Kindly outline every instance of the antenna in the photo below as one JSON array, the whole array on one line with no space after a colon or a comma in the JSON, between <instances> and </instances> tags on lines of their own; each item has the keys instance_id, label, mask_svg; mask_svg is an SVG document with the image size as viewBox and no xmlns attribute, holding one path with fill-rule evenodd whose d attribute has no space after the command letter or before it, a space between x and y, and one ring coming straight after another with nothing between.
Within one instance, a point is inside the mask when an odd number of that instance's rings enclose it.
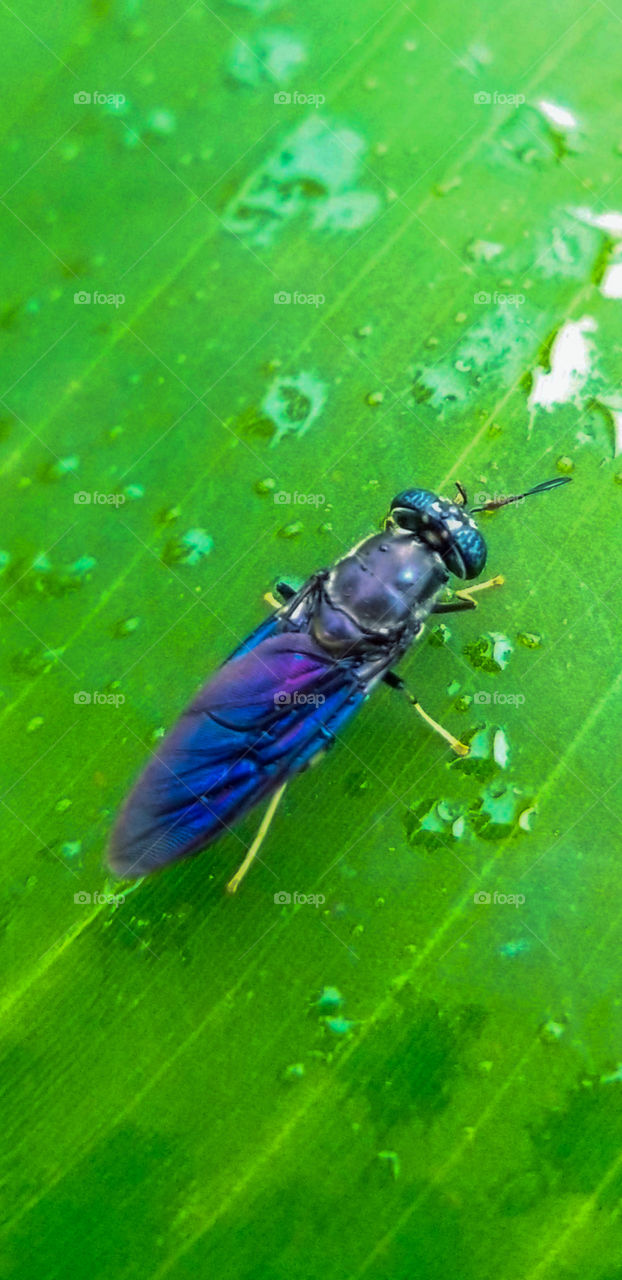
<instances>
[{"instance_id":1,"label":"antenna","mask_svg":"<svg viewBox=\"0 0 622 1280\"><path fill-rule=\"evenodd\" d=\"M502 498L498 500L492 500L478 507L471 508L470 514L482 511L493 511L505 506L519 501L526 497L537 493L546 491L571 481L571 477L566 476L544 481L523 493Z\"/></svg>"}]
</instances>

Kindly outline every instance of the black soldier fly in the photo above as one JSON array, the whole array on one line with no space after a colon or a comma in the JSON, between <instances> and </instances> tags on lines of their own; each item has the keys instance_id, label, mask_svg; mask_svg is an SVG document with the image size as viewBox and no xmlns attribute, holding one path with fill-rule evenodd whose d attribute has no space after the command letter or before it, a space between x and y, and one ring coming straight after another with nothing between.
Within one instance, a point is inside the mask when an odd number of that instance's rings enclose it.
<instances>
[{"instance_id":1,"label":"black soldier fly","mask_svg":"<svg viewBox=\"0 0 622 1280\"><path fill-rule=\"evenodd\" d=\"M476 608L473 593L503 582L500 577L455 592L450 599L440 599L451 575L468 581L482 572L488 555L485 540L471 515L479 511L491 511L568 482L569 477L559 477L537 485L525 493L491 500L469 511L463 486L454 502L422 489L409 489L395 496L381 532L362 540L332 567L315 572L298 591L281 582L276 589L283 603L261 624L230 656L203 687L159 746L123 805L112 834L108 857L115 874L137 878L205 848L261 800L271 798L258 834L227 889L234 893L256 855L288 781L325 752L376 685L382 681L402 691L419 714L461 755L469 750L429 717L392 668L420 634L429 615Z\"/></svg>"}]
</instances>

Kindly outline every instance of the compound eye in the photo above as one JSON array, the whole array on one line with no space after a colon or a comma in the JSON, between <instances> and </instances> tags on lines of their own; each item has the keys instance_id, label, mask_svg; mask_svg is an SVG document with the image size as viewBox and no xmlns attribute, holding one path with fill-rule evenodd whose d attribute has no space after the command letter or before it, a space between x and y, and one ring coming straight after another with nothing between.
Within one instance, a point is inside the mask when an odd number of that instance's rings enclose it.
<instances>
[{"instance_id":1,"label":"compound eye","mask_svg":"<svg viewBox=\"0 0 622 1280\"><path fill-rule=\"evenodd\" d=\"M484 540L474 522L465 510L429 491L414 489L397 494L391 505L391 515L400 528L411 531L423 542L439 553L449 571L459 578L468 579L478 576L486 562L486 548Z\"/></svg>"},{"instance_id":2,"label":"compound eye","mask_svg":"<svg viewBox=\"0 0 622 1280\"><path fill-rule=\"evenodd\" d=\"M476 577L481 573L485 565L487 556L487 549L483 536L471 521L469 524L464 523L459 531L453 535L451 551L445 557L446 563L453 573L462 578L469 579ZM450 561L450 555L455 561L455 567Z\"/></svg>"},{"instance_id":3,"label":"compound eye","mask_svg":"<svg viewBox=\"0 0 622 1280\"><path fill-rule=\"evenodd\" d=\"M422 522L422 518L431 511L434 504L439 502L437 496L430 491L419 489L412 489L396 495L391 504L390 513L401 528L417 530Z\"/></svg>"}]
</instances>

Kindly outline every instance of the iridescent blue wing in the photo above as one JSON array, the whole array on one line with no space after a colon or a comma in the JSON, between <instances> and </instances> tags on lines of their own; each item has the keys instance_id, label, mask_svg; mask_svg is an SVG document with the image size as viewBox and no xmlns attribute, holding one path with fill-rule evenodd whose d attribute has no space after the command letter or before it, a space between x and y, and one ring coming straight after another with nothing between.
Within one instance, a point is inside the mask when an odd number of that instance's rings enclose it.
<instances>
[{"instance_id":1,"label":"iridescent blue wing","mask_svg":"<svg viewBox=\"0 0 622 1280\"><path fill-rule=\"evenodd\" d=\"M366 693L351 664L334 659L305 632L283 631L279 613L274 615L207 682L156 751L124 805L113 832L108 856L111 867L119 876L137 877L203 849L258 802L307 765L329 743L362 703Z\"/></svg>"}]
</instances>

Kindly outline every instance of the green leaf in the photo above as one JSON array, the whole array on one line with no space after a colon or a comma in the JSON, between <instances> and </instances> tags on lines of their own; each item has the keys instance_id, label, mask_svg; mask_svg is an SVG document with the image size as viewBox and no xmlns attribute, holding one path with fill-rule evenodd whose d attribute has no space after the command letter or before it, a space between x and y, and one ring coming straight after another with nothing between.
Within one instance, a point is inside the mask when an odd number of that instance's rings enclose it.
<instances>
[{"instance_id":1,"label":"green leaf","mask_svg":"<svg viewBox=\"0 0 622 1280\"><path fill-rule=\"evenodd\" d=\"M216 1275L237 1280L483 1280L615 1280L621 1243L619 954L620 716L620 275L622 151L619 110L620 15L610 6L518 4L307 4L98 0L49 7L25 0L0 12L4 58L2 385L3 640L0 661L4 836L1 882L3 1182L2 1272L13 1280L175 1280ZM111 881L103 857L114 815L146 758L210 672L267 613L263 597L280 578L299 584L379 525L393 495L414 484L452 495L457 479L473 501L517 493L560 473L575 483L479 518L489 547L488 572L507 580L406 657L400 671L428 712L473 749L463 762L388 688L376 692L326 760L289 787L258 860L235 898L222 892L261 821L255 813L203 855L133 887Z\"/></svg>"}]
</instances>

